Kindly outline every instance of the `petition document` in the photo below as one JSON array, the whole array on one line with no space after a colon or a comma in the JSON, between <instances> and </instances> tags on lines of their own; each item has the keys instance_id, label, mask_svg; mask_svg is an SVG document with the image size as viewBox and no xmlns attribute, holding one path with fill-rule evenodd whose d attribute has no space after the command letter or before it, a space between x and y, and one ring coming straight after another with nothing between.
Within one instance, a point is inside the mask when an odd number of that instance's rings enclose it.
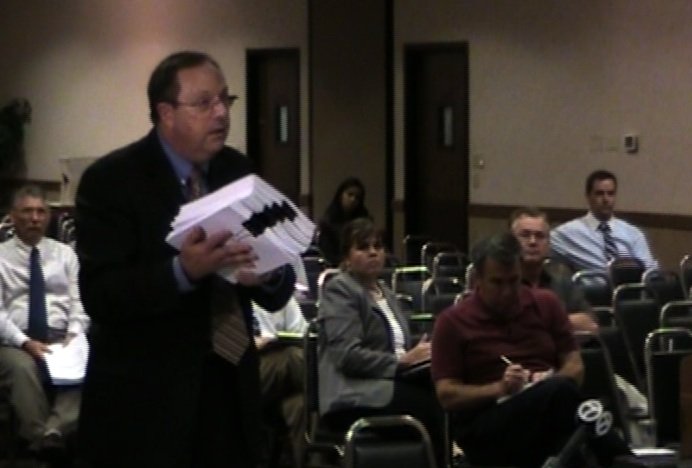
<instances>
[{"instance_id":1,"label":"petition document","mask_svg":"<svg viewBox=\"0 0 692 468\"><path fill-rule=\"evenodd\" d=\"M47 346L52 351L43 355L52 381L54 385L72 385L81 384L84 379L89 350L89 345L84 332L73 338L66 347L61 343L57 343Z\"/></svg>"}]
</instances>

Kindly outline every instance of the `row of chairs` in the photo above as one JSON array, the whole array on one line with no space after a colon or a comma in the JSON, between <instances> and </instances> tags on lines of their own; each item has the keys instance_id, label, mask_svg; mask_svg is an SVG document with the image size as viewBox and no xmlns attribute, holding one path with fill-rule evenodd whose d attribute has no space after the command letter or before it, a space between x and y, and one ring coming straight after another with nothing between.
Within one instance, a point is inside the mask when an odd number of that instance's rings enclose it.
<instances>
[{"instance_id":1,"label":"row of chairs","mask_svg":"<svg viewBox=\"0 0 692 468\"><path fill-rule=\"evenodd\" d=\"M309 462L311 457L319 453L330 465L357 468L381 468L385 462L399 462L400 466L415 467L435 467L432 445L427 431L420 422L408 415L382 416L359 419L350 428L332 427L319 415L319 397L318 348L319 324L317 320L311 320L303 338L304 362L304 406L306 426L305 431L305 448L303 458L304 463Z\"/></svg>"},{"instance_id":2,"label":"row of chairs","mask_svg":"<svg viewBox=\"0 0 692 468\"><path fill-rule=\"evenodd\" d=\"M65 210L61 211L56 211L47 230L47 236L74 247L76 240L76 233L74 216L70 210ZM12 238L15 234L15 227L8 213L0 221L0 243Z\"/></svg>"}]
</instances>

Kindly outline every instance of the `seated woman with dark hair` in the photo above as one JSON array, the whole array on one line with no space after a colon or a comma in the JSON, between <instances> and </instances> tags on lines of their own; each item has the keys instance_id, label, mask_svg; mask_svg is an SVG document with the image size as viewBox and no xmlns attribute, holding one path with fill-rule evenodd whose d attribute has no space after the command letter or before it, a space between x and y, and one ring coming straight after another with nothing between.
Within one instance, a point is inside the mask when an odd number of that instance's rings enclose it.
<instances>
[{"instance_id":1,"label":"seated woman with dark hair","mask_svg":"<svg viewBox=\"0 0 692 468\"><path fill-rule=\"evenodd\" d=\"M399 309L395 295L378 277L384 266L385 256L380 233L369 219L359 218L344 227L342 239L342 271L329 280L324 289L318 312L321 328L319 338L319 380L320 412L331 426L345 428L359 417L384 414L409 414L422 422L430 434L439 462L444 461L443 417L429 377L421 379L402 379L401 372L417 364L430 359L430 343L425 335L417 344L412 345L407 320Z\"/></svg>"},{"instance_id":2,"label":"seated woman with dark hair","mask_svg":"<svg viewBox=\"0 0 692 468\"><path fill-rule=\"evenodd\" d=\"M339 246L341 230L348 222L358 218L371 218L364 203L365 197L365 189L363 184L358 178L349 177L339 185L318 226L318 235L317 244L325 260L332 266L337 266L341 259Z\"/></svg>"}]
</instances>

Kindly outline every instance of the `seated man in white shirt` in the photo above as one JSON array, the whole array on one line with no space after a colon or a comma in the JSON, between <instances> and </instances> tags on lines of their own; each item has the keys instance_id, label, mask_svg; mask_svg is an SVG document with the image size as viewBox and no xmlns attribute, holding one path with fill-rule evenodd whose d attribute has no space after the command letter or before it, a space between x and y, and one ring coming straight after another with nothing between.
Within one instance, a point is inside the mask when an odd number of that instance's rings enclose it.
<instances>
[{"instance_id":1,"label":"seated man in white shirt","mask_svg":"<svg viewBox=\"0 0 692 468\"><path fill-rule=\"evenodd\" d=\"M620 257L631 257L639 259L647 269L658 267L658 262L652 257L646 237L640 229L613 215L617 188L617 179L613 173L603 170L598 170L591 173L586 180L586 198L590 208L586 215L563 224L551 231L551 244L553 255L569 264L575 270L605 270L610 259Z\"/></svg>"},{"instance_id":2,"label":"seated man in white shirt","mask_svg":"<svg viewBox=\"0 0 692 468\"><path fill-rule=\"evenodd\" d=\"M268 312L253 302L255 343L260 356L260 384L264 405L277 407L289 431L295 466L300 466L304 433L304 409L303 384L304 362L302 346L302 340L297 337L302 335L308 327L296 298L292 297L282 309L273 313ZM279 336L280 332L289 332L295 335L298 345L281 344Z\"/></svg>"},{"instance_id":3,"label":"seated man in white shirt","mask_svg":"<svg viewBox=\"0 0 692 468\"><path fill-rule=\"evenodd\" d=\"M28 442L30 449L36 451L60 449L64 447L64 438L76 429L81 391L76 387L57 388L50 384L44 359L45 353L50 353L49 344L58 343L66 344L75 336L87 330L89 322L81 303L77 281L78 261L75 252L67 245L45 237L50 215L45 195L38 186L26 186L19 189L13 197L10 215L15 227L15 236L0 245L0 384L10 388L10 401L18 421L19 435ZM54 393L55 399L48 399L46 389Z\"/></svg>"}]
</instances>

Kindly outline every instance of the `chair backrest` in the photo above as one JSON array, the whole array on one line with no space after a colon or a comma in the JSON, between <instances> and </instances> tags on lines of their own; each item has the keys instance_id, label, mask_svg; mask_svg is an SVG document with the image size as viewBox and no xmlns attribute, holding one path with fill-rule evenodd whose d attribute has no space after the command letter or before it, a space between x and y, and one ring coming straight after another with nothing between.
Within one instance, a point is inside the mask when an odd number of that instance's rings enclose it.
<instances>
[{"instance_id":1,"label":"chair backrest","mask_svg":"<svg viewBox=\"0 0 692 468\"><path fill-rule=\"evenodd\" d=\"M611 306L612 302L612 288L609 277L605 272L593 270L582 270L577 272L572 276L572 280L575 285L581 289L587 301L593 306Z\"/></svg>"},{"instance_id":2,"label":"chair backrest","mask_svg":"<svg viewBox=\"0 0 692 468\"><path fill-rule=\"evenodd\" d=\"M435 468L436 464L430 438L424 426L416 419L407 415L396 415L394 416L376 416L360 419L353 423L346 436L346 442L344 456L344 468L383 468L396 466L410 468Z\"/></svg>"},{"instance_id":3,"label":"chair backrest","mask_svg":"<svg viewBox=\"0 0 692 468\"><path fill-rule=\"evenodd\" d=\"M687 298L679 275L676 271L653 268L645 271L642 277L642 282L653 295L656 299L661 307L670 302L683 300Z\"/></svg>"},{"instance_id":4,"label":"chair backrest","mask_svg":"<svg viewBox=\"0 0 692 468\"><path fill-rule=\"evenodd\" d=\"M690 297L690 288L692 288L692 255L688 254L683 256L681 260L679 265L680 269L680 276L686 297Z\"/></svg>"},{"instance_id":5,"label":"chair backrest","mask_svg":"<svg viewBox=\"0 0 692 468\"><path fill-rule=\"evenodd\" d=\"M440 311L440 307L444 307L443 303L452 304L456 295L464 291L464 286L462 281L455 277L432 277L423 282L422 310L434 314Z\"/></svg>"},{"instance_id":6,"label":"chair backrest","mask_svg":"<svg viewBox=\"0 0 692 468\"><path fill-rule=\"evenodd\" d=\"M423 307L423 284L429 277L429 273L427 268L423 266L408 266L395 269L392 276L392 288L395 293L407 295L411 298L413 311L421 311Z\"/></svg>"},{"instance_id":7,"label":"chair backrest","mask_svg":"<svg viewBox=\"0 0 692 468\"><path fill-rule=\"evenodd\" d=\"M442 252L460 253L459 249L454 243L446 242L431 241L424 244L421 248L421 264L427 267L431 272L433 268L433 262L436 255Z\"/></svg>"},{"instance_id":8,"label":"chair backrest","mask_svg":"<svg viewBox=\"0 0 692 468\"><path fill-rule=\"evenodd\" d=\"M453 277L464 278L466 269L468 262L466 255L458 251L456 252L438 252L433 259L432 266L432 277Z\"/></svg>"},{"instance_id":9,"label":"chair backrest","mask_svg":"<svg viewBox=\"0 0 692 468\"><path fill-rule=\"evenodd\" d=\"M678 301L670 301L661 308L659 319L659 327L662 328L677 327L686 328L692 330L692 300L682 300Z\"/></svg>"},{"instance_id":10,"label":"chair backrest","mask_svg":"<svg viewBox=\"0 0 692 468\"><path fill-rule=\"evenodd\" d=\"M327 268L321 272L317 280L317 301L318 307L320 301L323 296L324 287L328 281L341 271L340 269L336 268Z\"/></svg>"},{"instance_id":11,"label":"chair backrest","mask_svg":"<svg viewBox=\"0 0 692 468\"><path fill-rule=\"evenodd\" d=\"M474 290L476 281L476 272L473 263L469 263L466 268L464 280L465 289L464 292L466 294L470 294Z\"/></svg>"},{"instance_id":12,"label":"chair backrest","mask_svg":"<svg viewBox=\"0 0 692 468\"><path fill-rule=\"evenodd\" d=\"M318 280L322 272L326 269L326 265L324 259L320 257L313 257L307 256L303 258L303 264L308 283L307 285L308 289L306 294L307 298L315 300L318 298Z\"/></svg>"},{"instance_id":13,"label":"chair backrest","mask_svg":"<svg viewBox=\"0 0 692 468\"><path fill-rule=\"evenodd\" d=\"M319 322L315 319L308 322L308 326L303 337L304 369L304 400L305 430L305 437L307 442L313 442L319 417L319 410L318 349Z\"/></svg>"},{"instance_id":14,"label":"chair backrest","mask_svg":"<svg viewBox=\"0 0 692 468\"><path fill-rule=\"evenodd\" d=\"M658 328L659 316L659 308L656 300L651 297L642 283L634 283L619 285L615 290L613 296L613 309L616 322L622 333L624 344L632 362L635 380L633 383L641 389L645 389L644 380L645 367L644 358L644 349L645 341L649 333Z\"/></svg>"},{"instance_id":15,"label":"chair backrest","mask_svg":"<svg viewBox=\"0 0 692 468\"><path fill-rule=\"evenodd\" d=\"M680 406L679 402L680 378L680 366L683 358L692 354L692 331L681 328L656 329L647 336L645 345L646 375L651 420L653 423L656 445L661 446L680 442Z\"/></svg>"},{"instance_id":16,"label":"chair backrest","mask_svg":"<svg viewBox=\"0 0 692 468\"><path fill-rule=\"evenodd\" d=\"M423 245L433 240L431 236L426 234L422 234L414 235L410 234L405 236L403 240L404 252L404 264L410 266L420 265L422 264L420 255Z\"/></svg>"},{"instance_id":17,"label":"chair backrest","mask_svg":"<svg viewBox=\"0 0 692 468\"><path fill-rule=\"evenodd\" d=\"M615 423L625 437L626 441L631 441L626 413L626 405L616 385L614 372L609 352L600 336L587 332L576 332L580 343L581 356L584 364L584 378L581 388L584 398L598 398L613 415Z\"/></svg>"},{"instance_id":18,"label":"chair backrest","mask_svg":"<svg viewBox=\"0 0 692 468\"><path fill-rule=\"evenodd\" d=\"M641 260L633 257L620 257L612 259L608 263L608 271L611 283L614 288L622 284L631 283L636 283L641 282L645 267Z\"/></svg>"}]
</instances>

